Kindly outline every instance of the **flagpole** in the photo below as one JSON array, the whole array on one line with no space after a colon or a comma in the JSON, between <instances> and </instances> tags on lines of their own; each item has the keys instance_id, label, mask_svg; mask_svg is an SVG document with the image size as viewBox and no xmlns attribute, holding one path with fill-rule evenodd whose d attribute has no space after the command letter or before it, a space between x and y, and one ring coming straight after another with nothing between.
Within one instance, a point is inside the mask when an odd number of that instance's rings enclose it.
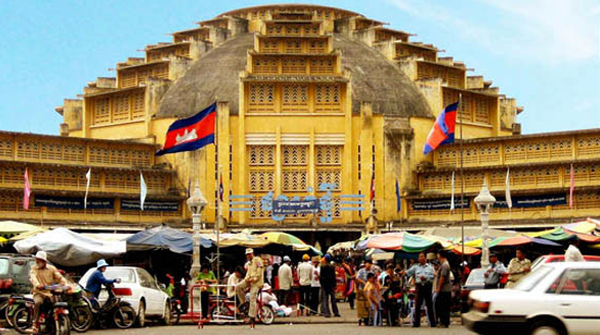
<instances>
[{"instance_id":1,"label":"flagpole","mask_svg":"<svg viewBox=\"0 0 600 335\"><path fill-rule=\"evenodd\" d=\"M464 182L463 159L463 121L462 114L460 110L462 101L462 95L463 94L459 93L458 109L460 126L460 139L459 143L460 161L461 190L461 254L462 262L464 262L465 255L464 257L465 249L464 247L465 241L464 212Z\"/></svg>"},{"instance_id":2,"label":"flagpole","mask_svg":"<svg viewBox=\"0 0 600 335\"><path fill-rule=\"evenodd\" d=\"M219 162L219 144L218 146L219 140L219 102L216 102L217 106L216 108L215 123L215 142L216 162L217 174L215 182L216 187L217 205L217 217L215 223L216 230L217 248L217 280L219 285L221 283L220 270L220 228L222 216L220 193L220 190L221 166Z\"/></svg>"}]
</instances>

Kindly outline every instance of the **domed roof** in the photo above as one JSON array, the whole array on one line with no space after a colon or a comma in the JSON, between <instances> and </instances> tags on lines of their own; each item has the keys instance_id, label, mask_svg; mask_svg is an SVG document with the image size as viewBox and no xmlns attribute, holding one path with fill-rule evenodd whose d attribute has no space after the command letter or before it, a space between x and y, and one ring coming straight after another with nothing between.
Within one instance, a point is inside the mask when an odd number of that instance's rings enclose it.
<instances>
[{"instance_id":1,"label":"domed roof","mask_svg":"<svg viewBox=\"0 0 600 335\"><path fill-rule=\"evenodd\" d=\"M245 70L247 63L247 51L253 48L254 40L252 32L233 37L205 54L193 63L182 78L176 81L168 90L162 100L157 117L185 117L193 114L215 101L228 101L230 105L230 114L238 115L239 108L240 73ZM424 97L414 83L397 67L376 50L361 42L352 40L340 34L334 34L334 48L341 50L343 69L351 74L352 103L353 113L358 113L360 102L372 102L373 112L379 114L408 117L413 116L432 117L430 108Z\"/></svg>"}]
</instances>

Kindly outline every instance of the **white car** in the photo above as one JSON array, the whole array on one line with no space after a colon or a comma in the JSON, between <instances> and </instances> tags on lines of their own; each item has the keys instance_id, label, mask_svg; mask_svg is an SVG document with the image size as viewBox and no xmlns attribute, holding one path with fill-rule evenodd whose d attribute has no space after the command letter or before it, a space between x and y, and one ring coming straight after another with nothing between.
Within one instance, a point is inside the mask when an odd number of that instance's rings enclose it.
<instances>
[{"instance_id":1,"label":"white car","mask_svg":"<svg viewBox=\"0 0 600 335\"><path fill-rule=\"evenodd\" d=\"M108 266L104 274L107 279L113 279L120 278L122 282L114 284L115 292L122 300L129 303L136 310L138 326L143 327L146 321L146 317L162 319L167 324L170 317L170 300L166 293L163 292L155 280L146 270L137 267L119 266ZM79 281L80 286L85 287L89 278L96 268L90 268ZM100 303L104 303L108 297L106 290L103 288L100 297Z\"/></svg>"},{"instance_id":2,"label":"white car","mask_svg":"<svg viewBox=\"0 0 600 335\"><path fill-rule=\"evenodd\" d=\"M519 334L524 333L536 335L600 335L600 262L568 262L566 263L550 263L543 265L523 278L511 289L475 290L470 293L470 299L471 311L463 315L463 323L471 330L481 334Z\"/></svg>"}]
</instances>

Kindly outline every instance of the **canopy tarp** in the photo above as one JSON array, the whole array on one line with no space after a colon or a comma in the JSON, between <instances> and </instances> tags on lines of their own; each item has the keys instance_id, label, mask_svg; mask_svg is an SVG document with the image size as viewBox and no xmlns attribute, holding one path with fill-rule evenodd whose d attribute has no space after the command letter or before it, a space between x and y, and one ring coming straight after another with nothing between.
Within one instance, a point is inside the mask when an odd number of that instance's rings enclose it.
<instances>
[{"instance_id":1,"label":"canopy tarp","mask_svg":"<svg viewBox=\"0 0 600 335\"><path fill-rule=\"evenodd\" d=\"M584 221L563 225L562 227L570 231L577 233L590 234L594 232L595 231L600 231L600 221L590 218L589 218Z\"/></svg>"},{"instance_id":2,"label":"canopy tarp","mask_svg":"<svg viewBox=\"0 0 600 335\"><path fill-rule=\"evenodd\" d=\"M490 247L514 246L518 246L528 244L536 244L555 247L562 247L560 244L552 241L540 238L531 237L523 235L513 237L500 237L495 239L490 243Z\"/></svg>"},{"instance_id":3,"label":"canopy tarp","mask_svg":"<svg viewBox=\"0 0 600 335\"><path fill-rule=\"evenodd\" d=\"M354 249L356 242L357 241L346 241L344 242L339 242L330 247L327 251L329 253L334 253L347 251L352 250Z\"/></svg>"},{"instance_id":4,"label":"canopy tarp","mask_svg":"<svg viewBox=\"0 0 600 335\"><path fill-rule=\"evenodd\" d=\"M15 236L26 233L31 234L28 237L47 230L39 226L13 221L0 221L0 236L7 238L15 237Z\"/></svg>"},{"instance_id":5,"label":"canopy tarp","mask_svg":"<svg viewBox=\"0 0 600 335\"><path fill-rule=\"evenodd\" d=\"M365 246L367 248L381 249L387 251L394 250L392 251L419 252L428 249L436 244L440 242L430 238L405 232L401 232L399 233L391 233L374 236L368 239Z\"/></svg>"},{"instance_id":6,"label":"canopy tarp","mask_svg":"<svg viewBox=\"0 0 600 335\"><path fill-rule=\"evenodd\" d=\"M561 242L570 240L574 238L578 238L582 241L589 243L595 243L600 242L600 236L596 236L591 234L581 233L568 229L565 226L540 232L530 233L524 234L531 237L537 237L557 242Z\"/></svg>"},{"instance_id":7,"label":"canopy tarp","mask_svg":"<svg viewBox=\"0 0 600 335\"><path fill-rule=\"evenodd\" d=\"M260 235L259 236L274 244L278 244L286 246L290 246L296 251L310 251L317 255L322 255L322 252L311 246L307 244L296 236L287 233L279 232L267 232Z\"/></svg>"},{"instance_id":8,"label":"canopy tarp","mask_svg":"<svg viewBox=\"0 0 600 335\"><path fill-rule=\"evenodd\" d=\"M18 252L28 254L33 254L41 250L46 252L50 261L61 266L78 266L91 264L102 258L111 258L119 256L126 252L126 245L125 241L104 242L86 237L64 228L57 228L46 232L15 242L14 247Z\"/></svg>"},{"instance_id":9,"label":"canopy tarp","mask_svg":"<svg viewBox=\"0 0 600 335\"><path fill-rule=\"evenodd\" d=\"M480 255L482 251L479 249L474 247L470 247L465 245L464 248L464 255L469 256L473 256ZM463 253L463 249L462 245L458 244L454 245L451 249L455 254L461 255Z\"/></svg>"},{"instance_id":10,"label":"canopy tarp","mask_svg":"<svg viewBox=\"0 0 600 335\"><path fill-rule=\"evenodd\" d=\"M218 244L221 247L230 247L235 246L251 248L261 248L271 243L265 238L258 235L253 235L248 232L244 231L243 232L234 234L230 233L224 233L219 235ZM211 240L215 244L217 244L217 239L216 234L207 234L206 237Z\"/></svg>"},{"instance_id":11,"label":"canopy tarp","mask_svg":"<svg viewBox=\"0 0 600 335\"><path fill-rule=\"evenodd\" d=\"M461 227L434 227L423 230L419 233L424 235L437 236L458 241L462 238L462 234ZM465 241L476 239L481 237L483 231L481 227L465 227L464 229ZM496 229L488 229L488 236L493 238L500 237L512 237L518 235L518 233L511 231L507 231Z\"/></svg>"},{"instance_id":12,"label":"canopy tarp","mask_svg":"<svg viewBox=\"0 0 600 335\"><path fill-rule=\"evenodd\" d=\"M144 230L132 236L127 239L127 251L134 251L158 249L167 249L173 252L180 253L189 253L193 251L193 241L192 234L176 229L164 225L159 226ZM205 248L211 248L212 242L208 239L201 236L200 245Z\"/></svg>"}]
</instances>

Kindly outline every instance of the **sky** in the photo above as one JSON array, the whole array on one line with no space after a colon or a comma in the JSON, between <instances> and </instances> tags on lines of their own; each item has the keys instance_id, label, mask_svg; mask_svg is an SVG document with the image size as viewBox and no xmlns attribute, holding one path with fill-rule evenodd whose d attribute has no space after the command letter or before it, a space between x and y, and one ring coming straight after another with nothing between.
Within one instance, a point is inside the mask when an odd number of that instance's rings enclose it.
<instances>
[{"instance_id":1,"label":"sky","mask_svg":"<svg viewBox=\"0 0 600 335\"><path fill-rule=\"evenodd\" d=\"M390 27L416 34L411 40L431 43L446 52L439 56L451 56L475 70L468 75L482 75L499 87L501 93L517 99L517 104L526 108L518 118L524 134L600 127L600 3L596 0L459 0L447 1L425 0L379 0L311 1L303 2L338 7L357 12L370 18L389 23ZM128 57L142 57L145 45L170 41L169 33L194 27L195 22L208 19L228 10L270 3L265 1L133 0L78 1L4 0L0 2L0 25L3 31L0 46L0 130L57 134L62 117L53 110L67 98L76 98L86 84L98 77L115 76L114 66ZM275 0L279 4L289 1Z\"/></svg>"}]
</instances>

